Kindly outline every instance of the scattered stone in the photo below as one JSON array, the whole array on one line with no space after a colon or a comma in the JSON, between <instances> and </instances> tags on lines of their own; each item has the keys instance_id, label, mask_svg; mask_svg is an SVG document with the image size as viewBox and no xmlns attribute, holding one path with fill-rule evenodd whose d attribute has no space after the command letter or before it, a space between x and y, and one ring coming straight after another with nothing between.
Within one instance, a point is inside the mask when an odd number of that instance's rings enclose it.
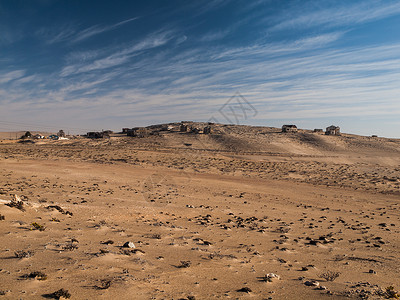
<instances>
[{"instance_id":1,"label":"scattered stone","mask_svg":"<svg viewBox=\"0 0 400 300\"><path fill-rule=\"evenodd\" d=\"M123 247L128 248L136 248L133 242L128 241L124 243L123 246Z\"/></svg>"},{"instance_id":2,"label":"scattered stone","mask_svg":"<svg viewBox=\"0 0 400 300\"><path fill-rule=\"evenodd\" d=\"M237 290L237 292L242 292L249 293L253 291L251 289L247 287L243 287L243 288Z\"/></svg>"},{"instance_id":3,"label":"scattered stone","mask_svg":"<svg viewBox=\"0 0 400 300\"><path fill-rule=\"evenodd\" d=\"M321 284L317 281L312 280L310 281L306 281L303 283L307 286L313 286L317 287Z\"/></svg>"},{"instance_id":4,"label":"scattered stone","mask_svg":"<svg viewBox=\"0 0 400 300\"><path fill-rule=\"evenodd\" d=\"M275 280L280 280L281 278L280 276L274 273L269 273L265 275L266 276L261 277L261 281L272 282Z\"/></svg>"},{"instance_id":5,"label":"scattered stone","mask_svg":"<svg viewBox=\"0 0 400 300\"><path fill-rule=\"evenodd\" d=\"M106 240L108 241L102 241L101 244L109 245L110 244L114 244L114 241L110 240Z\"/></svg>"},{"instance_id":6,"label":"scattered stone","mask_svg":"<svg viewBox=\"0 0 400 300\"><path fill-rule=\"evenodd\" d=\"M375 270L371 269L369 271L370 274L377 274L377 272Z\"/></svg>"}]
</instances>

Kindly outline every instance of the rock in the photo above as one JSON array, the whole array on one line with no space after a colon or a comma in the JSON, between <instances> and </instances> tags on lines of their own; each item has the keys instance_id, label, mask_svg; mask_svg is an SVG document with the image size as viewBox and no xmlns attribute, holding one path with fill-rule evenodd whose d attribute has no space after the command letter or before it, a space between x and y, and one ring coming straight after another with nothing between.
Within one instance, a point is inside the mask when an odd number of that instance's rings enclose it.
<instances>
[{"instance_id":1,"label":"rock","mask_svg":"<svg viewBox=\"0 0 400 300\"><path fill-rule=\"evenodd\" d=\"M236 291L239 292L244 292L249 293L253 291L251 289L247 287L244 287Z\"/></svg>"},{"instance_id":2,"label":"rock","mask_svg":"<svg viewBox=\"0 0 400 300\"><path fill-rule=\"evenodd\" d=\"M128 248L136 248L133 242L130 242L128 241L124 243L123 247Z\"/></svg>"},{"instance_id":3,"label":"rock","mask_svg":"<svg viewBox=\"0 0 400 300\"><path fill-rule=\"evenodd\" d=\"M377 274L377 272L372 269L370 269L369 272L371 274Z\"/></svg>"},{"instance_id":4,"label":"rock","mask_svg":"<svg viewBox=\"0 0 400 300\"><path fill-rule=\"evenodd\" d=\"M318 281L306 281L303 283L307 286L313 286L318 287L320 285Z\"/></svg>"},{"instance_id":5,"label":"rock","mask_svg":"<svg viewBox=\"0 0 400 300\"><path fill-rule=\"evenodd\" d=\"M263 281L266 281L271 282L275 280L280 280L280 276L274 273L269 273L265 275L263 279L265 280Z\"/></svg>"}]
</instances>

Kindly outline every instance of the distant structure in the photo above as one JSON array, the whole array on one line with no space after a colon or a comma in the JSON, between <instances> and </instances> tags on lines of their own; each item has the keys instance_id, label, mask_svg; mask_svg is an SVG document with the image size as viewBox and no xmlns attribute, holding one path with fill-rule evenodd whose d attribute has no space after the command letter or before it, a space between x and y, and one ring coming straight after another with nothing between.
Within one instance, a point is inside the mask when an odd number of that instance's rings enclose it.
<instances>
[{"instance_id":1,"label":"distant structure","mask_svg":"<svg viewBox=\"0 0 400 300\"><path fill-rule=\"evenodd\" d=\"M190 128L190 132L193 133L197 134L200 133L200 129L197 127L195 127L191 126Z\"/></svg>"},{"instance_id":2,"label":"distant structure","mask_svg":"<svg viewBox=\"0 0 400 300\"><path fill-rule=\"evenodd\" d=\"M211 126L206 126L205 128L204 126L203 133L204 134L211 134Z\"/></svg>"},{"instance_id":3,"label":"distant structure","mask_svg":"<svg viewBox=\"0 0 400 300\"><path fill-rule=\"evenodd\" d=\"M188 126L184 124L180 124L179 131L182 132L187 132L188 130Z\"/></svg>"},{"instance_id":4,"label":"distant structure","mask_svg":"<svg viewBox=\"0 0 400 300\"><path fill-rule=\"evenodd\" d=\"M123 133L127 134L130 129L131 128L122 128L122 133Z\"/></svg>"},{"instance_id":5,"label":"distant structure","mask_svg":"<svg viewBox=\"0 0 400 300\"><path fill-rule=\"evenodd\" d=\"M314 129L313 132L318 133L322 133L323 131L323 129Z\"/></svg>"},{"instance_id":6,"label":"distant structure","mask_svg":"<svg viewBox=\"0 0 400 300\"><path fill-rule=\"evenodd\" d=\"M332 125L328 127L327 126L325 133L327 135L334 135L339 136L340 134L340 128L341 127Z\"/></svg>"},{"instance_id":7,"label":"distant structure","mask_svg":"<svg viewBox=\"0 0 400 300\"><path fill-rule=\"evenodd\" d=\"M286 133L291 132L297 132L298 130L297 126L295 125L283 125L282 128L282 132Z\"/></svg>"},{"instance_id":8,"label":"distant structure","mask_svg":"<svg viewBox=\"0 0 400 300\"><path fill-rule=\"evenodd\" d=\"M59 137L65 137L66 136L64 131L63 130L59 130L57 134Z\"/></svg>"},{"instance_id":9,"label":"distant structure","mask_svg":"<svg viewBox=\"0 0 400 300\"><path fill-rule=\"evenodd\" d=\"M105 138L109 138L110 136L109 131L103 131L101 132L88 132L86 135L87 138L96 139Z\"/></svg>"},{"instance_id":10,"label":"distant structure","mask_svg":"<svg viewBox=\"0 0 400 300\"><path fill-rule=\"evenodd\" d=\"M131 129L130 128L127 132L127 135L133 137L140 137L142 138L147 136L150 135L150 130L144 127L136 127Z\"/></svg>"}]
</instances>

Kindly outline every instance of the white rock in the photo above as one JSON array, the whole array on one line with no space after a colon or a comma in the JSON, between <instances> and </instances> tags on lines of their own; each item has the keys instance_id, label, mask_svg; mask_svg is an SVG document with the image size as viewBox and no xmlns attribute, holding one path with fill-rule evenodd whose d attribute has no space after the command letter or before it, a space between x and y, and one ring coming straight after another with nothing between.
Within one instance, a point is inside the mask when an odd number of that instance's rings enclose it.
<instances>
[{"instance_id":1,"label":"white rock","mask_svg":"<svg viewBox=\"0 0 400 300\"><path fill-rule=\"evenodd\" d=\"M133 242L125 242L125 245L124 243L123 247L130 248L136 248Z\"/></svg>"},{"instance_id":2,"label":"white rock","mask_svg":"<svg viewBox=\"0 0 400 300\"><path fill-rule=\"evenodd\" d=\"M280 280L280 276L274 273L269 273L265 275L266 282L267 281L272 282L274 280Z\"/></svg>"}]
</instances>

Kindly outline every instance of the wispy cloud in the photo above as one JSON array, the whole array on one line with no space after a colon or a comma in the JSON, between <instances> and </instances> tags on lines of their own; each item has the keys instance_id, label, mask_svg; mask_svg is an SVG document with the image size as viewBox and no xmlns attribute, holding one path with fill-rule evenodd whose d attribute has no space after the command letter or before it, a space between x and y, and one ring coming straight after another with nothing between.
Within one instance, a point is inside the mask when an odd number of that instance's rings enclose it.
<instances>
[{"instance_id":1,"label":"wispy cloud","mask_svg":"<svg viewBox=\"0 0 400 300\"><path fill-rule=\"evenodd\" d=\"M5 73L0 73L0 84L8 83L9 82L22 77L25 75L25 71L23 70L15 70Z\"/></svg>"},{"instance_id":2,"label":"wispy cloud","mask_svg":"<svg viewBox=\"0 0 400 300\"><path fill-rule=\"evenodd\" d=\"M200 38L200 41L204 42L208 42L222 39L226 37L231 31L231 30L227 29L229 30L224 30L214 31L207 33Z\"/></svg>"},{"instance_id":3,"label":"wispy cloud","mask_svg":"<svg viewBox=\"0 0 400 300\"><path fill-rule=\"evenodd\" d=\"M136 125L145 125L153 122L172 121L183 118L202 120L208 120L238 90L259 112L257 122L285 120L351 118L386 116L400 115L400 105L398 99L400 92L400 43L393 38L378 46L369 40L359 45L351 39L356 36L353 29L364 23L400 13L400 4L393 2L366 1L354 3L340 2L341 6L326 4L292 2L286 11L279 9L278 17L269 17L271 27L259 27L257 32L243 39L236 30L242 25L240 32L256 27L251 18L256 13L261 16L268 5L260 1L255 6L247 8L249 15L228 24L221 22L219 29L212 30L213 26L200 25L196 29L180 28L177 23L155 25L159 30L147 35L141 34L133 39L127 37L119 46L108 42L104 48L92 47L90 43L79 43L134 21L135 17L109 26L97 25L78 31L73 27L66 27L56 35L52 33L47 36L48 42L69 41L69 47L50 46L63 49L56 63L52 60L52 68L36 68L32 70L4 60L0 74L0 106L0 119L12 114L29 118L36 115L49 121L66 123L71 122L94 126L102 126L105 119L110 120L110 126L128 126L133 118ZM214 14L236 1L214 1L209 4L186 4L184 8L204 6L202 12ZM175 16L186 11L180 7L180 11L171 13ZM263 35L266 31L273 32L267 39ZM198 15L196 10L196 20L204 17ZM167 11L167 7L161 7L160 11ZM191 20L185 19L184 24L189 24ZM37 73L44 69L47 73ZM25 110L29 106L29 115Z\"/></svg>"},{"instance_id":4,"label":"wispy cloud","mask_svg":"<svg viewBox=\"0 0 400 300\"><path fill-rule=\"evenodd\" d=\"M117 28L133 21L139 19L139 17L135 17L107 26L103 26L95 25L83 30L76 34L76 35L72 40L74 43L82 41L99 34L113 30Z\"/></svg>"},{"instance_id":5,"label":"wispy cloud","mask_svg":"<svg viewBox=\"0 0 400 300\"><path fill-rule=\"evenodd\" d=\"M76 29L73 25L69 24L57 28L51 27L43 27L37 30L35 33L36 36L44 40L46 44L53 44L66 41L71 39L75 34L76 33Z\"/></svg>"},{"instance_id":6,"label":"wispy cloud","mask_svg":"<svg viewBox=\"0 0 400 300\"><path fill-rule=\"evenodd\" d=\"M89 62L74 64L65 66L62 70L60 74L63 77L86 72L103 69L109 69L107 68L118 66L127 63L130 59L132 57L139 54L142 51L147 50L161 46L167 43L172 37L172 31L166 31L164 32L159 32L150 35L145 38L139 42L131 46L115 52L102 58Z\"/></svg>"},{"instance_id":7,"label":"wispy cloud","mask_svg":"<svg viewBox=\"0 0 400 300\"><path fill-rule=\"evenodd\" d=\"M312 27L325 26L331 27L334 26L345 26L351 24L358 24L380 19L395 15L400 14L400 2L368 1L363 1L357 4L353 4L338 6L333 6L329 8L316 9L314 5L299 5L288 10L288 13L282 16L282 20L268 30L273 31L292 29L307 29Z\"/></svg>"}]
</instances>

